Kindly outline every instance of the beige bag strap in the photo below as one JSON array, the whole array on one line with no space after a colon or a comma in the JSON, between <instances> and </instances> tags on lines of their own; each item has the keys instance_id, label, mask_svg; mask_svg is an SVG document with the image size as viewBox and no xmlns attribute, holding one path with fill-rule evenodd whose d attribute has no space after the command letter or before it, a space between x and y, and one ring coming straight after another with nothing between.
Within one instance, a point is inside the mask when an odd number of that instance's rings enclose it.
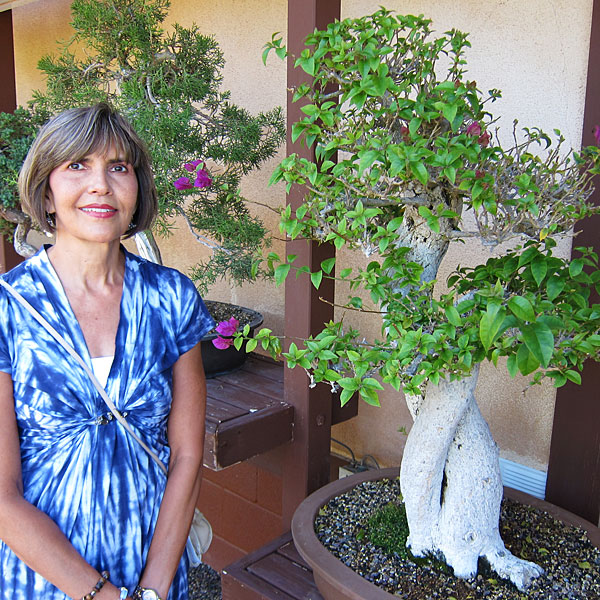
<instances>
[{"instance_id":1,"label":"beige bag strap","mask_svg":"<svg viewBox=\"0 0 600 600\"><path fill-rule=\"evenodd\" d=\"M84 370L91 380L100 395L114 416L128 432L144 449L155 461L166 475L167 470L160 458L141 440L118 410L97 379L93 372L68 341L54 328L47 321L22 295L9 284L0 277L0 284L43 326Z\"/></svg>"}]
</instances>

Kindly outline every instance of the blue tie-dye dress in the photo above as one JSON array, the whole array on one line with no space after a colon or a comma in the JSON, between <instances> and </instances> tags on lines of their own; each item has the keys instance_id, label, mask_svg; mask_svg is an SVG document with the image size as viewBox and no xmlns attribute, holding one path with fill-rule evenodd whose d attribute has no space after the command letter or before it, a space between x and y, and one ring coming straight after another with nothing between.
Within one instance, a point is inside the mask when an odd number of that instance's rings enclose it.
<instances>
[{"instance_id":1,"label":"blue tie-dye dress","mask_svg":"<svg viewBox=\"0 0 600 600\"><path fill-rule=\"evenodd\" d=\"M78 366L47 332L4 289L0 293L0 370L12 374L17 422L19 426L24 494L26 499L51 517L85 559L99 571L107 569L113 584L133 589L139 580L152 537L167 479L146 451L114 420L102 418L110 412L82 368ZM180 273L139 258L123 250L127 259L114 359L105 390L134 429L167 466L170 455L165 431L171 403L172 365L198 342L214 324L192 282ZM91 367L90 356L80 328L44 248L34 256L3 276L64 336ZM63 600L66 596L19 560L7 546L0 541L0 597L4 600ZM184 553L169 595L170 600L187 600L187 562Z\"/></svg>"}]
</instances>

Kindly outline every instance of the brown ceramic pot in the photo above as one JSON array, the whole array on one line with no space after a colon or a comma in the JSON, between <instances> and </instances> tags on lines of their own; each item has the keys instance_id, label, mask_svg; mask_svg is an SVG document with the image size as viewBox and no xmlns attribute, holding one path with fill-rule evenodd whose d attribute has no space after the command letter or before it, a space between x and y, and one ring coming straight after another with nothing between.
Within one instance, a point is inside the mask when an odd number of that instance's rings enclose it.
<instances>
[{"instance_id":1,"label":"brown ceramic pot","mask_svg":"<svg viewBox=\"0 0 600 600\"><path fill-rule=\"evenodd\" d=\"M346 492L362 482L388 478L399 477L399 467L368 471L347 477L333 482L316 491L304 500L295 512L292 523L292 534L297 550L313 571L315 582L325 600L391 600L397 597L372 584L345 565L327 550L318 539L314 530L314 522L319 510L332 499ZM505 487L505 496L514 500L546 511L557 519L568 524L580 527L586 531L591 542L600 548L600 529L587 521L567 511L522 492Z\"/></svg>"}]
</instances>

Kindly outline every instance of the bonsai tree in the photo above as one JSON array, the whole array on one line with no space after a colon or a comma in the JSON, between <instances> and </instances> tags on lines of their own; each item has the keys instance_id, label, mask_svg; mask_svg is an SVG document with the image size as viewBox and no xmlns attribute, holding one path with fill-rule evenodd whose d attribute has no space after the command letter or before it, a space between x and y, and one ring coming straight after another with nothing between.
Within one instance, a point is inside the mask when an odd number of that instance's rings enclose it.
<instances>
[{"instance_id":1,"label":"bonsai tree","mask_svg":"<svg viewBox=\"0 0 600 600\"><path fill-rule=\"evenodd\" d=\"M292 135L315 149L316 163L292 154L280 163L271 181L305 186L304 202L297 210L285 209L281 229L291 238L301 237L359 250L372 259L365 268L336 270L334 257L309 276L317 288L325 277L333 277L364 293L350 297L344 309L381 315L381 338L368 341L341 320L325 324L321 333L303 343L291 343L285 355L288 366L306 368L312 383L324 382L340 391L343 404L355 393L375 406L384 383L403 393L415 421L406 441L400 476L410 533L407 544L414 556L434 555L446 561L460 578L474 576L480 556L501 576L523 590L543 570L507 552L499 533L499 515L502 491L497 448L476 403L474 392L481 362L489 361L510 373L531 376L533 385L549 377L558 388L568 380L579 383L584 360L599 358L600 305L591 304L590 294L600 280L597 258L591 250L579 247L573 260L564 260L551 253L559 236L570 236L574 223L598 210L587 204L600 161L598 147L568 152L559 131L552 138L537 128L520 129L515 121L510 148L502 147L488 106L501 95L494 89L486 97L466 74L465 50L470 46L466 34L455 30L433 38L428 19L412 16L398 16L382 8L371 16L335 23L308 36L297 63L312 79L294 91L305 117L293 125ZM435 293L436 275L451 241L473 237L492 247L513 239L513 248L473 268L460 267L447 281L447 292ZM269 261L278 283L291 271L308 269L271 253ZM264 329L255 339L275 354L280 351L280 340ZM276 34L264 51L287 55L281 40Z\"/></svg>"},{"instance_id":2,"label":"bonsai tree","mask_svg":"<svg viewBox=\"0 0 600 600\"><path fill-rule=\"evenodd\" d=\"M203 289L220 277L228 275L236 284L256 276L257 255L269 240L262 222L252 215L240 191L241 178L274 155L286 134L280 107L254 116L230 101L230 93L221 89L224 58L214 38L201 34L196 25L189 28L176 24L167 32L161 28L170 4L168 0L75 0L71 7L74 36L62 45L59 55L42 57L38 65L46 77L47 89L35 93L29 109L20 109L13 115L0 115L0 213L5 220L20 225L14 237L17 251L25 255L35 250L23 242L29 222L19 209L16 182L19 168L38 127L49 116L67 108L105 101L111 104L126 116L149 146L162 210L156 230L161 234L170 233L172 216L181 215L198 241L212 250L210 259L194 268L193 275Z\"/></svg>"}]
</instances>

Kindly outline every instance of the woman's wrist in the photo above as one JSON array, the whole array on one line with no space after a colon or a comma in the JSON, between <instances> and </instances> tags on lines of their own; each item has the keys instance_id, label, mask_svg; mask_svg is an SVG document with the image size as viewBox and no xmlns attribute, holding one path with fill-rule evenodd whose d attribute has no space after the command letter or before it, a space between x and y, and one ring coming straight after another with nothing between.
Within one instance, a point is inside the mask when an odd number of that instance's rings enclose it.
<instances>
[{"instance_id":1,"label":"woman's wrist","mask_svg":"<svg viewBox=\"0 0 600 600\"><path fill-rule=\"evenodd\" d=\"M130 591L126 588L117 586L109 582L108 582L103 586L102 590L97 593L94 600L123 600L130 599L132 594L133 590Z\"/></svg>"}]
</instances>

